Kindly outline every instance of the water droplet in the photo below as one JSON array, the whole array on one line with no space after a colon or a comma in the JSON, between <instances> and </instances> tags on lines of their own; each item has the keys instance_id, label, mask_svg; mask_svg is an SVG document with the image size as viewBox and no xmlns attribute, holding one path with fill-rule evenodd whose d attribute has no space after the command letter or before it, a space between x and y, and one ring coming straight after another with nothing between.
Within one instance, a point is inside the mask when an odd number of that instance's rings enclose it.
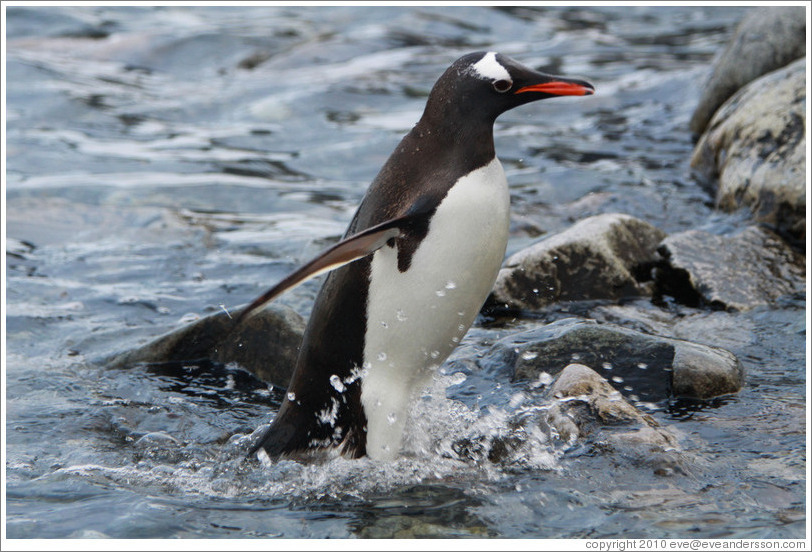
<instances>
[{"instance_id":1,"label":"water droplet","mask_svg":"<svg viewBox=\"0 0 812 552\"><path fill-rule=\"evenodd\" d=\"M407 317L403 310L398 309L396 313L396 319L401 322L406 321Z\"/></svg>"},{"instance_id":2,"label":"water droplet","mask_svg":"<svg viewBox=\"0 0 812 552\"><path fill-rule=\"evenodd\" d=\"M295 401L296 397L295 393L291 392L288 392L287 395L287 399L290 401Z\"/></svg>"},{"instance_id":3,"label":"water droplet","mask_svg":"<svg viewBox=\"0 0 812 552\"><path fill-rule=\"evenodd\" d=\"M387 354L384 352L380 352L377 356L377 360L382 362L386 360L387 358Z\"/></svg>"},{"instance_id":4,"label":"water droplet","mask_svg":"<svg viewBox=\"0 0 812 552\"><path fill-rule=\"evenodd\" d=\"M534 294L538 294L539 293L539 289L537 288L533 288L532 291Z\"/></svg>"},{"instance_id":5,"label":"water droplet","mask_svg":"<svg viewBox=\"0 0 812 552\"><path fill-rule=\"evenodd\" d=\"M394 424L397 421L397 417L395 413L389 413L387 416L387 420L390 425Z\"/></svg>"},{"instance_id":6,"label":"water droplet","mask_svg":"<svg viewBox=\"0 0 812 552\"><path fill-rule=\"evenodd\" d=\"M534 351L525 351L521 356L522 359L527 360L532 360L538 357L538 353Z\"/></svg>"},{"instance_id":7,"label":"water droplet","mask_svg":"<svg viewBox=\"0 0 812 552\"><path fill-rule=\"evenodd\" d=\"M605 370L609 371L613 369L613 368L612 364L608 362L604 362L603 364L602 362L602 368Z\"/></svg>"},{"instance_id":8,"label":"water droplet","mask_svg":"<svg viewBox=\"0 0 812 552\"><path fill-rule=\"evenodd\" d=\"M571 359L572 361L576 361L580 360L581 356L577 353L573 353L572 355L571 353Z\"/></svg>"},{"instance_id":9,"label":"water droplet","mask_svg":"<svg viewBox=\"0 0 812 552\"><path fill-rule=\"evenodd\" d=\"M444 290L438 290L435 292L438 297L443 297L446 295L446 291Z\"/></svg>"},{"instance_id":10,"label":"water droplet","mask_svg":"<svg viewBox=\"0 0 812 552\"><path fill-rule=\"evenodd\" d=\"M460 338L455 336L451 338L452 343L456 343L455 344L460 342Z\"/></svg>"},{"instance_id":11,"label":"water droplet","mask_svg":"<svg viewBox=\"0 0 812 552\"><path fill-rule=\"evenodd\" d=\"M335 375L331 375L330 380L331 385L340 393L343 393L346 389L344 385L339 376L334 374Z\"/></svg>"},{"instance_id":12,"label":"water droplet","mask_svg":"<svg viewBox=\"0 0 812 552\"><path fill-rule=\"evenodd\" d=\"M434 350L430 352L430 356L433 360L434 359L438 358L440 354L439 351L435 350Z\"/></svg>"},{"instance_id":13,"label":"water droplet","mask_svg":"<svg viewBox=\"0 0 812 552\"><path fill-rule=\"evenodd\" d=\"M446 286L445 284L446 289L455 289L456 287L456 283L452 281L448 280L450 281L447 281Z\"/></svg>"},{"instance_id":14,"label":"water droplet","mask_svg":"<svg viewBox=\"0 0 812 552\"><path fill-rule=\"evenodd\" d=\"M458 311L458 316L465 316L465 311Z\"/></svg>"},{"instance_id":15,"label":"water droplet","mask_svg":"<svg viewBox=\"0 0 812 552\"><path fill-rule=\"evenodd\" d=\"M644 370L648 368L648 365L645 363L641 363L643 362L637 364L637 366L638 368Z\"/></svg>"},{"instance_id":16,"label":"water droplet","mask_svg":"<svg viewBox=\"0 0 812 552\"><path fill-rule=\"evenodd\" d=\"M533 388L536 388L549 385L554 379L552 375L547 372L541 371L536 381L532 385Z\"/></svg>"},{"instance_id":17,"label":"water droplet","mask_svg":"<svg viewBox=\"0 0 812 552\"><path fill-rule=\"evenodd\" d=\"M460 332L464 332L466 329L465 325L464 324L460 324L458 325L458 329Z\"/></svg>"},{"instance_id":18,"label":"water droplet","mask_svg":"<svg viewBox=\"0 0 812 552\"><path fill-rule=\"evenodd\" d=\"M616 383L623 383L623 378L619 376L614 376L613 378L612 376L612 381Z\"/></svg>"}]
</instances>

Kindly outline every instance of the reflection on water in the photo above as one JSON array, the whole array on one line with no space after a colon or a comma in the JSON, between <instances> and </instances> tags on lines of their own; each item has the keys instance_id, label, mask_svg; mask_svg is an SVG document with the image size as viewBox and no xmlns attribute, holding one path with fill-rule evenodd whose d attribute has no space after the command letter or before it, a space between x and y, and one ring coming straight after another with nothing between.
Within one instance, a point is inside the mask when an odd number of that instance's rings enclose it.
<instances>
[{"instance_id":1,"label":"reflection on water","mask_svg":"<svg viewBox=\"0 0 812 552\"><path fill-rule=\"evenodd\" d=\"M513 214L509 252L592 214L617 211L635 215L671 232L707 225L742 225L742 220L710 211L708 197L691 179L686 166L691 146L687 123L709 64L743 8L531 8L363 8L12 7L8 9L7 243L7 528L9 537L634 537L799 537L804 528L804 299L800 296L747 314L707 313L682 307L673 333L733 350L748 369L748 386L738 395L701 406L650 402L648 412L679 434L685 470L663 478L631 457L596 455L586 443L567 448L538 430L517 431L509 422L543 409L499 367L480 362L489 345L507 334L570 315L595 316L601 305L559 305L527 321L484 320L471 331L413 410L403 456L389 465L326 456L309 465L285 460L267 468L243 458L254 431L269 421L284 394L236 367L197 363L107 371L97 361L205 314L241 305L340 236L370 180L404 132L417 120L432 83L452 60L471 49L496 49L545 71L589 77L599 92L587 100L562 99L509 112L496 125L497 148L511 183ZM291 292L281 300L307 316L318 281ZM662 310L642 300L632 307L655 320Z\"/></svg>"}]
</instances>

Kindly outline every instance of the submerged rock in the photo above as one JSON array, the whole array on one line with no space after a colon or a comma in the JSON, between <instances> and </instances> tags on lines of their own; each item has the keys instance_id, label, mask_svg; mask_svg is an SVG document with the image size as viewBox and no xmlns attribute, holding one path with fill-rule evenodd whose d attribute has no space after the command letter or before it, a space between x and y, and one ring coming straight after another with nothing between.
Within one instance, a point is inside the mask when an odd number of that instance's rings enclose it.
<instances>
[{"instance_id":1,"label":"submerged rock","mask_svg":"<svg viewBox=\"0 0 812 552\"><path fill-rule=\"evenodd\" d=\"M658 474L672 473L678 449L676 436L658 424L653 418L634 407L604 378L587 366L580 364L570 364L564 368L546 392L546 398L553 401L545 416L545 421L557 437L571 445L578 440L589 439L594 447L604 452L618 452L654 465Z\"/></svg>"},{"instance_id":2,"label":"submerged rock","mask_svg":"<svg viewBox=\"0 0 812 552\"><path fill-rule=\"evenodd\" d=\"M800 241L805 240L806 214L806 76L806 62L804 58L760 78L741 90L719 109L696 146L690 164L709 187L716 186L716 202L719 208L730 212L746 205L753 213L756 220L773 226L780 232Z\"/></svg>"},{"instance_id":3,"label":"submerged rock","mask_svg":"<svg viewBox=\"0 0 812 552\"><path fill-rule=\"evenodd\" d=\"M493 536L492 532L480 521L473 519L471 525L467 525L468 520L461 524L456 520L451 525L424 520L414 515L387 515L389 516L374 517L363 524L355 531L358 537L366 539L411 539L430 538L434 539L463 538L483 538Z\"/></svg>"},{"instance_id":4,"label":"submerged rock","mask_svg":"<svg viewBox=\"0 0 812 552\"><path fill-rule=\"evenodd\" d=\"M766 7L754 10L743 18L723 53L715 60L710 78L705 86L702 96L690 122L690 129L697 137L702 133L718 108L739 89L762 75L778 69L806 54L805 11L801 5L793 7Z\"/></svg>"},{"instance_id":5,"label":"submerged rock","mask_svg":"<svg viewBox=\"0 0 812 552\"><path fill-rule=\"evenodd\" d=\"M206 317L165 335L139 348L120 354L107 362L108 367L123 368L138 364L153 364L171 362L195 361L204 359L224 364L236 363L254 374L259 378L276 386L287 387L294 368L305 325L304 319L293 310L284 306L272 305L247 317L237 328L233 326L234 321L225 311Z\"/></svg>"},{"instance_id":6,"label":"submerged rock","mask_svg":"<svg viewBox=\"0 0 812 552\"><path fill-rule=\"evenodd\" d=\"M657 246L666 234L646 222L624 214L604 214L582 220L563 232L548 237L511 256L500 271L485 308L507 308L523 310L533 310L558 301L592 299L612 299L649 293L643 282L648 276Z\"/></svg>"},{"instance_id":7,"label":"submerged rock","mask_svg":"<svg viewBox=\"0 0 812 552\"><path fill-rule=\"evenodd\" d=\"M805 260L770 231L760 227L750 226L734 235L721 236L693 230L669 236L662 243L658 251L666 262L655 271L655 288L657 296L670 295L690 306L708 305L714 308L741 311L772 302L784 295L801 292L805 289Z\"/></svg>"},{"instance_id":8,"label":"submerged rock","mask_svg":"<svg viewBox=\"0 0 812 552\"><path fill-rule=\"evenodd\" d=\"M599 324L592 320L570 318L557 321L542 327L514 334L497 342L482 362L511 367L515 380L529 380L534 387L545 384L564 367L572 363L579 363L591 366L630 398L646 401L658 401L673 397L708 399L716 396L738 392L743 384L744 374L742 365L734 355L726 350L681 340L650 335L609 324Z\"/></svg>"}]
</instances>

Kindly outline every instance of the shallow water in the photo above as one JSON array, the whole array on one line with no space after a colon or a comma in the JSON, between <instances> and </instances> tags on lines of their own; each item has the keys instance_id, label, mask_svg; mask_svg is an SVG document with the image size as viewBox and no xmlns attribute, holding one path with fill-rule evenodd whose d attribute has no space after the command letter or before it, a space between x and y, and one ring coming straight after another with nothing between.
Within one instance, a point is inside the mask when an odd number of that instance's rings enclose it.
<instances>
[{"instance_id":1,"label":"shallow water","mask_svg":"<svg viewBox=\"0 0 812 552\"><path fill-rule=\"evenodd\" d=\"M199 366L172 371L107 369L98 361L208 313L241 305L341 235L367 185L399 139L418 118L428 90L450 61L471 50L495 49L550 72L589 78L598 88L595 97L555 99L508 112L496 124L497 149L511 184L513 216L509 253L590 214L627 212L670 232L702 227L718 233L746 226L746 216L717 214L686 166L692 146L687 124L712 60L745 8L258 8L12 8L8 13L6 403L7 537L537 537L804 537L806 484L805 301L800 295L742 314L653 305L644 299L623 305L558 305L533 320L482 320L468 335L414 409L403 457L389 465L327 457L308 465L284 460L269 468L241 461L251 432L269 420L283 393L232 366ZM524 385L511 382L504 370L480 360L488 345L506 334L574 314L730 349L748 370L747 385L738 395L704 405L648 404L648 412L678 435L684 454L682 470L663 477L631 455L593 455L586 446L568 448L531 432L513 456L497 463L458 455L453 444L463 438L498 437L508 431L506 420L538 407ZM307 315L319 282L310 282L279 300Z\"/></svg>"}]
</instances>

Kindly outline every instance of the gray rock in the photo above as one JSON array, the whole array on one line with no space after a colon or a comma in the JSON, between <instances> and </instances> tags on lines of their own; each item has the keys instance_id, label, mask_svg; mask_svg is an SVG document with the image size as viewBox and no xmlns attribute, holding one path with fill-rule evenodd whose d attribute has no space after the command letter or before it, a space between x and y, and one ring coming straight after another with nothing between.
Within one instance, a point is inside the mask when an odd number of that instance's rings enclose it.
<instances>
[{"instance_id":1,"label":"gray rock","mask_svg":"<svg viewBox=\"0 0 812 552\"><path fill-rule=\"evenodd\" d=\"M570 444L582 439L590 439L595 447L602 451L619 452L653 462L661 473L671 473L667 462L677 458L663 458L663 454L673 455L678 449L676 435L661 426L650 416L642 412L626 401L623 397L609 382L587 366L580 364L571 364L564 368L546 392L546 397L553 402L546 414L545 423L553 430L556 437Z\"/></svg>"},{"instance_id":2,"label":"gray rock","mask_svg":"<svg viewBox=\"0 0 812 552\"><path fill-rule=\"evenodd\" d=\"M476 518L466 519L462 524L458 522L450 525L446 523L435 523L421 519L414 515L389 515L385 516L374 516L354 531L359 538L368 539L416 539L425 538L438 539L461 538L483 538L495 536L489 528Z\"/></svg>"},{"instance_id":3,"label":"gray rock","mask_svg":"<svg viewBox=\"0 0 812 552\"><path fill-rule=\"evenodd\" d=\"M277 305L271 305L247 318L237 328L233 327L233 319L223 312L206 317L165 335L143 346L116 356L105 363L112 368L123 368L139 364L149 364L206 359L225 364L233 362L248 370L261 379L276 386L287 387L294 368L305 326L303 318L290 308Z\"/></svg>"},{"instance_id":4,"label":"gray rock","mask_svg":"<svg viewBox=\"0 0 812 552\"><path fill-rule=\"evenodd\" d=\"M672 235L663 241L658 251L665 260L665 264L655 271L656 294L673 295L678 300L691 306L708 305L715 308L741 311L772 302L784 295L801 292L805 287L805 260L770 231L760 227L750 226L734 235L720 236L694 230Z\"/></svg>"},{"instance_id":5,"label":"gray rock","mask_svg":"<svg viewBox=\"0 0 812 552\"><path fill-rule=\"evenodd\" d=\"M152 432L144 435L135 442L135 446L145 448L145 447L156 446L178 445L181 443L177 439L168 433L159 431L160 432Z\"/></svg>"},{"instance_id":6,"label":"gray rock","mask_svg":"<svg viewBox=\"0 0 812 552\"><path fill-rule=\"evenodd\" d=\"M582 220L563 232L550 236L511 256L500 271L487 305L491 307L506 307L514 309L533 310L561 300L610 299L645 294L649 290L634 276L647 272L644 268L656 258L655 249L666 234L649 224L626 214L604 214Z\"/></svg>"},{"instance_id":7,"label":"gray rock","mask_svg":"<svg viewBox=\"0 0 812 552\"><path fill-rule=\"evenodd\" d=\"M801 6L795 7L768 7L752 10L740 23L723 53L715 60L710 78L705 86L703 94L690 122L690 129L697 137L701 134L718 108L739 89L759 77L777 69L805 55L806 49L805 22L805 9Z\"/></svg>"},{"instance_id":8,"label":"gray rock","mask_svg":"<svg viewBox=\"0 0 812 552\"><path fill-rule=\"evenodd\" d=\"M806 84L805 74L806 60L802 58L784 68L763 76L739 91L719 109L694 149L691 164L697 175L711 190L716 186L716 203L721 210L734 211L745 205L752 211L757 221L766 223L797 240L805 241L806 215L806 140L805 136Z\"/></svg>"},{"instance_id":9,"label":"gray rock","mask_svg":"<svg viewBox=\"0 0 812 552\"><path fill-rule=\"evenodd\" d=\"M628 396L641 401L658 401L671 397L706 399L739 391L743 383L744 375L742 366L736 357L726 350L676 339L655 336L608 324L598 324L594 321L570 318L557 321L542 327L518 333L499 340L479 363L511 367L515 380L529 380L535 388L546 383L564 367L574 362L590 366Z\"/></svg>"}]
</instances>

